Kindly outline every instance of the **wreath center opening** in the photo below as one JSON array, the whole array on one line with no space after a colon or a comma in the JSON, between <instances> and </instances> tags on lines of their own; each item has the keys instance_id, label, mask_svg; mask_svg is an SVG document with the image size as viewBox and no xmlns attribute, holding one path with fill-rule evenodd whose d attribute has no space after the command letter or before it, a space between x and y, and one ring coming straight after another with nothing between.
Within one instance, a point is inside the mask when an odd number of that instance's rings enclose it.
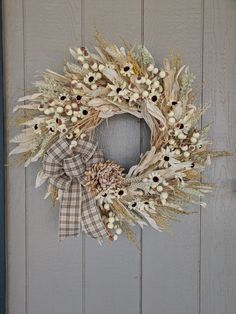
<instances>
[{"instance_id":1,"label":"wreath center opening","mask_svg":"<svg viewBox=\"0 0 236 314\"><path fill-rule=\"evenodd\" d=\"M113 160L119 164L124 168L126 172L134 165L138 163L140 158L140 154L150 149L150 131L148 126L143 119L139 119L135 117L130 114L122 114L110 118L99 125L96 131L96 138L98 142L98 146L102 149L106 159Z\"/></svg>"}]
</instances>

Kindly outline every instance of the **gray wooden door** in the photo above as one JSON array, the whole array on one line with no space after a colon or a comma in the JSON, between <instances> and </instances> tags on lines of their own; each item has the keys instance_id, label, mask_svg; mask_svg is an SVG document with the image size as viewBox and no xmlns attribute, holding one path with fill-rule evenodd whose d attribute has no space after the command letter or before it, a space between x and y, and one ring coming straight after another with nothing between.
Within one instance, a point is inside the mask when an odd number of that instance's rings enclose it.
<instances>
[{"instance_id":1,"label":"gray wooden door","mask_svg":"<svg viewBox=\"0 0 236 314\"><path fill-rule=\"evenodd\" d=\"M8 163L7 197L8 281L8 314L204 314L236 314L236 205L235 184L236 168L235 159L231 158L214 164L208 174L221 188L208 198L208 207L174 225L171 233L162 234L145 229L142 233L137 229L141 245L141 253L123 237L113 245L106 244L102 247L85 236L59 243L57 237L58 209L52 208L49 202L43 200L44 188L35 191L34 185L37 168L36 164L26 169L14 167L12 159ZM122 38L128 41L144 43L160 61L173 48L181 53L186 63L191 65L197 76L197 84L199 89L198 102L211 103L211 108L202 123L214 122L210 133L215 142L215 148L235 150L236 142L236 69L235 65L236 49L236 0L61 0L5 0L5 64L6 86L6 131L8 139L16 132L13 128L12 108L19 96L32 87L31 83L42 70L48 67L60 71L69 46L91 46L95 25L108 39L122 43ZM134 163L148 144L148 133L142 122L128 116L111 119L109 127L103 126L98 131L100 144L109 158L114 158L126 167Z\"/></svg>"}]
</instances>

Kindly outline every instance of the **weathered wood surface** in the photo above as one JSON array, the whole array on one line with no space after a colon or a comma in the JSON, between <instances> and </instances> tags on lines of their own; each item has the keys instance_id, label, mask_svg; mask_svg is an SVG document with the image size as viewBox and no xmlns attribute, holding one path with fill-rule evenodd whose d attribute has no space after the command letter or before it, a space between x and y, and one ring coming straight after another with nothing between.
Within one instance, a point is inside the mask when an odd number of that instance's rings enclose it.
<instances>
[{"instance_id":1,"label":"weathered wood surface","mask_svg":"<svg viewBox=\"0 0 236 314\"><path fill-rule=\"evenodd\" d=\"M208 199L209 207L173 226L171 234L162 234L147 230L137 231L141 246L141 253L123 237L111 246L107 243L103 247L86 237L58 242L57 235L58 208L52 208L49 202L43 200L45 189L34 190L34 185L37 165L32 165L27 169L13 167L11 159L8 163L7 197L8 277L8 314L106 314L111 313L142 314L234 314L236 309L236 287L235 178L235 159L217 162L208 173L211 179L224 186ZM12 129L12 107L25 88L29 89L41 70L50 67L58 71L62 70L63 61L69 47L82 45L92 46L95 25L108 39L122 43L122 39L133 42L143 42L153 53L155 58L160 61L174 49L181 53L185 62L190 65L197 76L198 100L213 105L202 123L215 122L210 135L216 142L215 148L235 150L236 118L235 106L236 96L235 89L236 79L235 66L236 44L235 34L236 24L236 2L232 0L168 0L164 1L150 0L66 0L7 0L4 5L5 21L5 55L7 130L7 138L11 137L16 131ZM107 157L115 159L127 168L136 162L140 153L148 147L148 131L144 124L127 115L109 120L109 125L102 124L98 130L98 140Z\"/></svg>"}]
</instances>

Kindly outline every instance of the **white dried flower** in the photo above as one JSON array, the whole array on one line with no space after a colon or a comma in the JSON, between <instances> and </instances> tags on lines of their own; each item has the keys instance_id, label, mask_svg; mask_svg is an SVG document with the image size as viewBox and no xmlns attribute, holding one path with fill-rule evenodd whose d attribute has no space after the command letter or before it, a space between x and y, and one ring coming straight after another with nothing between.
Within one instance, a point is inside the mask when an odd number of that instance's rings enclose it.
<instances>
[{"instance_id":1,"label":"white dried flower","mask_svg":"<svg viewBox=\"0 0 236 314\"><path fill-rule=\"evenodd\" d=\"M181 162L173 157L175 157L175 151L171 151L169 147L168 146L165 148L161 148L162 155L161 159L159 163L159 167L161 167L168 168L169 166L173 166Z\"/></svg>"},{"instance_id":2,"label":"white dried flower","mask_svg":"<svg viewBox=\"0 0 236 314\"><path fill-rule=\"evenodd\" d=\"M134 74L133 69L133 65L130 63L126 63L122 68L120 71L120 72L123 76L127 76L129 77Z\"/></svg>"}]
</instances>

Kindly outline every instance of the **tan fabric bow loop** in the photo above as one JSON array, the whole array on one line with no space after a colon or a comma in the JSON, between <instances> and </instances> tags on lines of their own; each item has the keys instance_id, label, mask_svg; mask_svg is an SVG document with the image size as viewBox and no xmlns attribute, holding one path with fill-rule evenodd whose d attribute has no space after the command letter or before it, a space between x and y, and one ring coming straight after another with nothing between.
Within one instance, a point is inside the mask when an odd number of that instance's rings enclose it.
<instances>
[{"instance_id":1,"label":"tan fabric bow loop","mask_svg":"<svg viewBox=\"0 0 236 314\"><path fill-rule=\"evenodd\" d=\"M59 221L59 238L61 240L69 236L76 236L80 234L81 228L93 238L97 238L99 239L108 235L107 231L101 219L101 216L93 198L83 185L83 178L85 170L93 164L99 162L103 162L104 158L102 153L100 150L96 150L96 145L93 143L79 139L76 146L73 151L70 150L68 141L64 138L62 138L52 145L45 155L43 162L43 171L50 176L49 183L62 191Z\"/></svg>"}]
</instances>

